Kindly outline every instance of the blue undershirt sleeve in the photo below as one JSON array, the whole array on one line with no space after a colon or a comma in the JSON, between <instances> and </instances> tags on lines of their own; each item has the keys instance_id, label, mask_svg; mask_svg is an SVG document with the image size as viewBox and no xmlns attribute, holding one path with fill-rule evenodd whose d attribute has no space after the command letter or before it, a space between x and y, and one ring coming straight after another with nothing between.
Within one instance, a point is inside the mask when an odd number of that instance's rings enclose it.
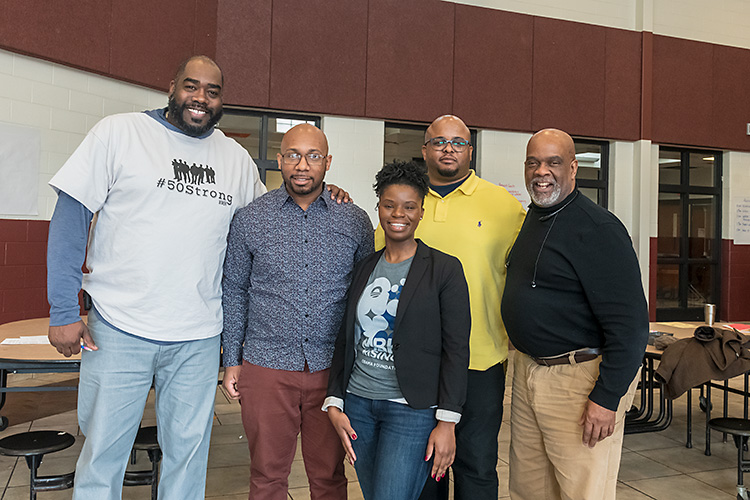
<instances>
[{"instance_id":1,"label":"blue undershirt sleeve","mask_svg":"<svg viewBox=\"0 0 750 500\"><path fill-rule=\"evenodd\" d=\"M60 191L53 216L50 222L47 253L47 291L50 308L50 326L59 326L74 323L80 320L78 294L81 288L83 274L82 269L85 258L88 232L93 215L85 206L64 192Z\"/></svg>"}]
</instances>

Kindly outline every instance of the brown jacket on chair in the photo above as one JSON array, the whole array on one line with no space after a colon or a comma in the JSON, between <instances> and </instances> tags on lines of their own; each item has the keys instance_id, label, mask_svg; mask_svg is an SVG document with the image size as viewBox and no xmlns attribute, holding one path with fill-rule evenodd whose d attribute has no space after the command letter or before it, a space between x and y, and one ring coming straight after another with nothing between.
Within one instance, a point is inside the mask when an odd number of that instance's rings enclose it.
<instances>
[{"instance_id":1,"label":"brown jacket on chair","mask_svg":"<svg viewBox=\"0 0 750 500\"><path fill-rule=\"evenodd\" d=\"M714 328L703 326L697 328L692 338L682 339L672 344L665 349L656 373L666 381L666 395L671 399L677 398L692 387L714 380L727 380L750 370L750 338L730 329Z\"/></svg>"}]
</instances>

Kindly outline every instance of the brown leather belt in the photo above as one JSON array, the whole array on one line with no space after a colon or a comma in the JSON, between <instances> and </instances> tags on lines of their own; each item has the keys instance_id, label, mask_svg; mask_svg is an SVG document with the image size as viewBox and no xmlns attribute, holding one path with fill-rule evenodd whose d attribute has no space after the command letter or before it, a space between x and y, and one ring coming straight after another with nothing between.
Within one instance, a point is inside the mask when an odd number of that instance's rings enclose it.
<instances>
[{"instance_id":1,"label":"brown leather belt","mask_svg":"<svg viewBox=\"0 0 750 500\"><path fill-rule=\"evenodd\" d=\"M556 356L548 357L539 357L539 358L530 356L537 364L545 366L553 366L567 364L574 364L570 362L574 359L574 363L580 363L596 359L601 353L601 349L597 348L588 348Z\"/></svg>"}]
</instances>

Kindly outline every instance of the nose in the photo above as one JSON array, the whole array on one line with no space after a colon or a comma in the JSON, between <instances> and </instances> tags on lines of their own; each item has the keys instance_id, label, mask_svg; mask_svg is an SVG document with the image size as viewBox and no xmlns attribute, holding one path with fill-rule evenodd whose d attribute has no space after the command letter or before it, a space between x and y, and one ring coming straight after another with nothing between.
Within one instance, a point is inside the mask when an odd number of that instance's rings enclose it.
<instances>
[{"instance_id":1,"label":"nose","mask_svg":"<svg viewBox=\"0 0 750 500\"><path fill-rule=\"evenodd\" d=\"M451 153L455 153L455 150L452 143L451 142L447 142L443 151L445 152L449 152L449 147Z\"/></svg>"},{"instance_id":2,"label":"nose","mask_svg":"<svg viewBox=\"0 0 750 500\"><path fill-rule=\"evenodd\" d=\"M541 161L535 170L535 175L539 177L543 177L552 172L551 171L549 164L547 162Z\"/></svg>"},{"instance_id":3,"label":"nose","mask_svg":"<svg viewBox=\"0 0 750 500\"><path fill-rule=\"evenodd\" d=\"M193 95L193 99L200 102L207 102L207 97L206 92L203 88L199 88Z\"/></svg>"},{"instance_id":4,"label":"nose","mask_svg":"<svg viewBox=\"0 0 750 500\"><path fill-rule=\"evenodd\" d=\"M306 155L302 155L299 162L296 166L297 170L306 170L310 169L310 166Z\"/></svg>"},{"instance_id":5,"label":"nose","mask_svg":"<svg viewBox=\"0 0 750 500\"><path fill-rule=\"evenodd\" d=\"M404 212L402 207L400 206L395 206L392 211L391 214L394 218L395 217L399 218L404 216Z\"/></svg>"}]
</instances>

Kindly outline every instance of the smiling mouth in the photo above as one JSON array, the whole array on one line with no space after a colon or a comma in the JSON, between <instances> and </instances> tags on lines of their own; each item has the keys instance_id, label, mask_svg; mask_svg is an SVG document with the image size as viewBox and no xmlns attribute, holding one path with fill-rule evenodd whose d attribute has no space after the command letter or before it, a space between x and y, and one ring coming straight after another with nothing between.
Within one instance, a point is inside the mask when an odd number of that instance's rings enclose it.
<instances>
[{"instance_id":1,"label":"smiling mouth","mask_svg":"<svg viewBox=\"0 0 750 500\"><path fill-rule=\"evenodd\" d=\"M405 230L408 224L404 223L393 222L389 222L388 225L392 228L396 230Z\"/></svg>"},{"instance_id":2,"label":"smiling mouth","mask_svg":"<svg viewBox=\"0 0 750 500\"><path fill-rule=\"evenodd\" d=\"M192 119L200 120L207 116L208 112L206 111L208 110L197 108L188 107L186 108L190 115Z\"/></svg>"},{"instance_id":3,"label":"smiling mouth","mask_svg":"<svg viewBox=\"0 0 750 500\"><path fill-rule=\"evenodd\" d=\"M535 181L533 185L535 189L544 190L554 187L552 182L536 181Z\"/></svg>"}]
</instances>

